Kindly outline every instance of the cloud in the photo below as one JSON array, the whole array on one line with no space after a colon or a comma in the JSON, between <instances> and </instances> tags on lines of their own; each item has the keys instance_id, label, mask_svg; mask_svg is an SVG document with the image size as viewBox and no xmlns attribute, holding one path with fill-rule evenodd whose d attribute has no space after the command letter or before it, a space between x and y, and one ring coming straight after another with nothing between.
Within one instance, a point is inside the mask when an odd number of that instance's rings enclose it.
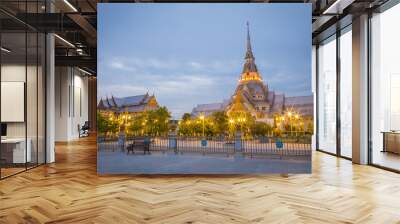
<instances>
[{"instance_id":1,"label":"cloud","mask_svg":"<svg viewBox=\"0 0 400 224\"><path fill-rule=\"evenodd\" d=\"M169 60L162 60L155 58L148 58L144 59L140 58L115 57L110 60L109 67L112 69L117 69L127 71L137 71L147 69L174 69L178 68L179 64L177 61Z\"/></svg>"},{"instance_id":2,"label":"cloud","mask_svg":"<svg viewBox=\"0 0 400 224\"><path fill-rule=\"evenodd\" d=\"M126 64L123 61L119 60L112 60L110 63L110 67L114 69L125 71L131 71L129 72L137 71L137 69L136 68Z\"/></svg>"},{"instance_id":3,"label":"cloud","mask_svg":"<svg viewBox=\"0 0 400 224\"><path fill-rule=\"evenodd\" d=\"M180 60L168 58L167 59L151 58L137 58L117 57L113 57L108 65L109 69L115 69L125 71L137 71L144 72L150 70L154 71L156 70L163 71L167 70L171 71L194 72L221 73L232 72L236 71L241 65L241 61L235 60L226 60L222 61L216 60L209 61L193 60Z\"/></svg>"},{"instance_id":4,"label":"cloud","mask_svg":"<svg viewBox=\"0 0 400 224\"><path fill-rule=\"evenodd\" d=\"M236 86L243 62L240 60L211 60L207 61L199 60L181 60L168 58L164 59L154 58L134 58L114 57L102 70L99 79L99 97L103 97L112 95L120 97L143 94L147 92L150 94L155 94L160 104L168 107L174 117L178 118L185 112L191 112L192 108L198 104L219 102L230 97L233 93ZM304 79L297 74L281 71L276 68L264 68L269 63L263 62L259 69L270 88L280 93L285 93L285 95L296 95L305 94L309 85Z\"/></svg>"},{"instance_id":5,"label":"cloud","mask_svg":"<svg viewBox=\"0 0 400 224\"><path fill-rule=\"evenodd\" d=\"M272 76L267 80L266 80L270 88L271 89L277 92L282 93L283 93L288 96L302 95L306 95L311 93L311 80L309 79L305 79L304 76L296 75L292 73L276 73L278 74Z\"/></svg>"}]
</instances>

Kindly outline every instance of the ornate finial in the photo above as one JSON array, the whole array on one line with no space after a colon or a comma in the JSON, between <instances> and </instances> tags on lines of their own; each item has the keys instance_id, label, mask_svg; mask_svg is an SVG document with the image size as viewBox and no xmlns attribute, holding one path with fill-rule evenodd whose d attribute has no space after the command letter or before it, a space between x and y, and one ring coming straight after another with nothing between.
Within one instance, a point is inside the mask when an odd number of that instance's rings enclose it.
<instances>
[{"instance_id":1,"label":"ornate finial","mask_svg":"<svg viewBox=\"0 0 400 224\"><path fill-rule=\"evenodd\" d=\"M247 20L247 51L250 52L252 51L251 47L250 34L249 23Z\"/></svg>"},{"instance_id":2,"label":"ornate finial","mask_svg":"<svg viewBox=\"0 0 400 224\"><path fill-rule=\"evenodd\" d=\"M246 54L245 58L248 59L254 59L254 57L252 51L251 45L250 34L249 22L248 21L246 22L247 28L247 47Z\"/></svg>"}]
</instances>

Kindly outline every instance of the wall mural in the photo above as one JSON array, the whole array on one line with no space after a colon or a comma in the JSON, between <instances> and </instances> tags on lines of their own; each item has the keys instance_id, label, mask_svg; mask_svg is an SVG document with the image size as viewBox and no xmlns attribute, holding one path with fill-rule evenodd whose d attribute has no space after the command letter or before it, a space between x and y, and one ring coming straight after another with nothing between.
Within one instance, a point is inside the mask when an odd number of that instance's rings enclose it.
<instances>
[{"instance_id":1,"label":"wall mural","mask_svg":"<svg viewBox=\"0 0 400 224\"><path fill-rule=\"evenodd\" d=\"M251 173L311 173L311 142L313 131L313 96L311 89L311 5L307 4L99 4L98 21L99 38L98 67L98 174L228 174Z\"/></svg>"}]
</instances>

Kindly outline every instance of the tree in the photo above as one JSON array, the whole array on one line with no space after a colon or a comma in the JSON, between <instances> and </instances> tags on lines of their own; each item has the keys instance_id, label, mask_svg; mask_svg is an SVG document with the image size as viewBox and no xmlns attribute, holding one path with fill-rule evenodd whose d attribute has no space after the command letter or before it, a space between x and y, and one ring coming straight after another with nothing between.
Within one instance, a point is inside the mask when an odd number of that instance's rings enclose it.
<instances>
[{"instance_id":1,"label":"tree","mask_svg":"<svg viewBox=\"0 0 400 224\"><path fill-rule=\"evenodd\" d=\"M272 126L264 122L256 122L252 125L251 130L252 137L253 136L263 136L267 135L271 130L272 132Z\"/></svg>"},{"instance_id":2,"label":"tree","mask_svg":"<svg viewBox=\"0 0 400 224\"><path fill-rule=\"evenodd\" d=\"M233 132L237 131L241 131L243 136L252 134L251 133L250 131L250 127L254 124L255 120L255 118L248 112L231 112L229 115L230 131L233 135L232 130Z\"/></svg>"},{"instance_id":3,"label":"tree","mask_svg":"<svg viewBox=\"0 0 400 224\"><path fill-rule=\"evenodd\" d=\"M212 126L212 128L215 134L220 135L221 135L225 134L228 130L229 127L228 118L227 114L223 111L219 111L221 112L216 112L212 113L210 118Z\"/></svg>"},{"instance_id":4,"label":"tree","mask_svg":"<svg viewBox=\"0 0 400 224\"><path fill-rule=\"evenodd\" d=\"M190 113L184 113L182 117L182 121L187 121L191 119L191 117Z\"/></svg>"},{"instance_id":5,"label":"tree","mask_svg":"<svg viewBox=\"0 0 400 224\"><path fill-rule=\"evenodd\" d=\"M103 113L97 112L97 129L98 133L103 134L107 132L107 121L106 117L102 114Z\"/></svg>"},{"instance_id":6,"label":"tree","mask_svg":"<svg viewBox=\"0 0 400 224\"><path fill-rule=\"evenodd\" d=\"M148 111L145 112L145 134L153 136L163 135L168 134L169 128L169 124L170 114L167 109L166 107L161 107L156 110L152 110Z\"/></svg>"},{"instance_id":7,"label":"tree","mask_svg":"<svg viewBox=\"0 0 400 224\"><path fill-rule=\"evenodd\" d=\"M128 127L129 132L136 136L140 135L144 135L145 133L144 128L145 130L145 114L139 114L141 115L134 116L129 126Z\"/></svg>"},{"instance_id":8,"label":"tree","mask_svg":"<svg viewBox=\"0 0 400 224\"><path fill-rule=\"evenodd\" d=\"M108 134L114 134L118 132L119 128L118 120L115 118L113 114L111 114L108 116L107 116L100 112L97 112L97 126L99 134L103 134L107 135Z\"/></svg>"},{"instance_id":9,"label":"tree","mask_svg":"<svg viewBox=\"0 0 400 224\"><path fill-rule=\"evenodd\" d=\"M171 128L170 123L170 114L166 107L161 107L156 110L149 110L142 113L138 115L134 115L132 119L128 122L128 126L127 130L134 135L144 135L157 136L169 134L168 133Z\"/></svg>"}]
</instances>

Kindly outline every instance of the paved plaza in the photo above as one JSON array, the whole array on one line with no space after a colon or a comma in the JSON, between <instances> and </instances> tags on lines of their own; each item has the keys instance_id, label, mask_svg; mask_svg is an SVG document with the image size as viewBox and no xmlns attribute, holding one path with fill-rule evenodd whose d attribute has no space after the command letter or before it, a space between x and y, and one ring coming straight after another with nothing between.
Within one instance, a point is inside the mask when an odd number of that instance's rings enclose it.
<instances>
[{"instance_id":1,"label":"paved plaza","mask_svg":"<svg viewBox=\"0 0 400 224\"><path fill-rule=\"evenodd\" d=\"M97 156L98 158L97 169L99 174L241 174L274 173L311 173L311 155L307 156L285 157L281 158L276 156L266 156L250 157L239 154L226 155L226 154L203 155L198 153L191 153L177 154L169 152L165 153L157 152L152 152L151 155L145 155L141 153L130 154L128 155L124 152L99 151Z\"/></svg>"}]
</instances>

